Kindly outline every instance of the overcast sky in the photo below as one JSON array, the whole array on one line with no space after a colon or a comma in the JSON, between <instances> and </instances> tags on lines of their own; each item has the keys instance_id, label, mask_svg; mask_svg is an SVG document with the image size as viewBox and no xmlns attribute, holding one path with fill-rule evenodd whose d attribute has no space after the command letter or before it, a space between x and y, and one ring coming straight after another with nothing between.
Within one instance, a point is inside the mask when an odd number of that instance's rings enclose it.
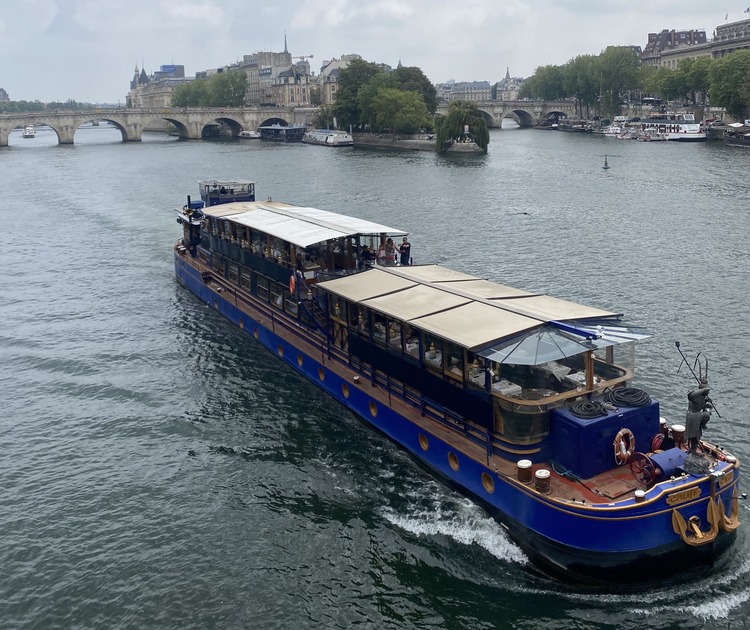
<instances>
[{"instance_id":1,"label":"overcast sky","mask_svg":"<svg viewBox=\"0 0 750 630\"><path fill-rule=\"evenodd\" d=\"M164 64L183 64L188 77L202 70L227 65L257 51L283 51L285 31L290 54L312 56L311 68L317 75L324 60L355 52L369 61L420 67L432 82L486 80L492 83L504 77L508 66L512 76L530 76L539 65L561 64L580 54L599 54L607 45L646 45L648 33L669 29L704 29L710 39L716 25L748 18L747 4L698 0L632 0L623 3L610 0L0 0L0 84L12 100L75 101L99 103L124 103L136 63L150 74Z\"/></svg>"}]
</instances>

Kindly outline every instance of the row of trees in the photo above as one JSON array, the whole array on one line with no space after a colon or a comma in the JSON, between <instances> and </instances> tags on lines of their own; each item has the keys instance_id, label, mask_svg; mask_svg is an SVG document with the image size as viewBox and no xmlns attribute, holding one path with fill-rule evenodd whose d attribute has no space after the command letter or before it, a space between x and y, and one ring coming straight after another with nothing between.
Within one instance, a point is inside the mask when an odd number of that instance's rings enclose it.
<instances>
[{"instance_id":1,"label":"row of trees","mask_svg":"<svg viewBox=\"0 0 750 630\"><path fill-rule=\"evenodd\" d=\"M380 132L409 134L437 131L437 150L441 151L448 141L463 136L464 125L469 125L472 137L486 153L489 138L488 128L477 106L467 103L452 103L448 116L435 115L438 103L437 94L434 86L418 67L401 67L386 73L379 65L359 59L355 59L339 73L336 98L333 105L323 106L313 121L314 126L322 128L337 127Z\"/></svg>"},{"instance_id":2,"label":"row of trees","mask_svg":"<svg viewBox=\"0 0 750 630\"><path fill-rule=\"evenodd\" d=\"M734 117L744 117L750 105L750 51L738 51L720 59L705 57L682 60L676 70L642 65L639 55L629 47L610 47L598 55L581 55L560 66L550 65L537 68L533 76L525 81L519 91L519 97L545 100L576 99L579 115L589 117L594 114L617 115L624 100L645 94L682 102L705 105L707 95L714 106L724 107Z\"/></svg>"},{"instance_id":3,"label":"row of trees","mask_svg":"<svg viewBox=\"0 0 750 630\"><path fill-rule=\"evenodd\" d=\"M46 111L68 109L77 111L97 108L100 106L89 103L82 103L69 99L68 101L62 102L55 101L47 103L36 101L10 101L0 102L0 113L17 113L42 112Z\"/></svg>"},{"instance_id":4,"label":"row of trees","mask_svg":"<svg viewBox=\"0 0 750 630\"><path fill-rule=\"evenodd\" d=\"M241 107L245 104L245 100L248 87L248 81L247 74L242 71L235 70L215 74L206 79L197 79L180 85L175 88L172 95L171 101L172 107Z\"/></svg>"}]
</instances>

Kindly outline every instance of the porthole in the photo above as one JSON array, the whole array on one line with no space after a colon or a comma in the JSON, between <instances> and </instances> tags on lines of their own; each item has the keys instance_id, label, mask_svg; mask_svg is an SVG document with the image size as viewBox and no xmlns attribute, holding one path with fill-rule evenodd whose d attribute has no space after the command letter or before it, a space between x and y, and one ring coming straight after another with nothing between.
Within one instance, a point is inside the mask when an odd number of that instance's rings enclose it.
<instances>
[{"instance_id":1,"label":"porthole","mask_svg":"<svg viewBox=\"0 0 750 630\"><path fill-rule=\"evenodd\" d=\"M458 471L459 469L459 462L458 457L453 453L451 451L448 455L448 459L450 466L454 471Z\"/></svg>"},{"instance_id":2,"label":"porthole","mask_svg":"<svg viewBox=\"0 0 750 630\"><path fill-rule=\"evenodd\" d=\"M482 474L482 483L485 489L489 493L494 493L495 486L494 481L488 473L484 472Z\"/></svg>"},{"instance_id":3,"label":"porthole","mask_svg":"<svg viewBox=\"0 0 750 630\"><path fill-rule=\"evenodd\" d=\"M342 383L342 393L345 398L348 398L349 396L349 389L347 384L346 383Z\"/></svg>"},{"instance_id":4,"label":"porthole","mask_svg":"<svg viewBox=\"0 0 750 630\"><path fill-rule=\"evenodd\" d=\"M280 343L277 347L277 352L280 357L283 357L283 348L281 344Z\"/></svg>"},{"instance_id":5,"label":"porthole","mask_svg":"<svg viewBox=\"0 0 750 630\"><path fill-rule=\"evenodd\" d=\"M244 321L245 320L241 319L239 321L239 326L241 330L244 330Z\"/></svg>"},{"instance_id":6,"label":"porthole","mask_svg":"<svg viewBox=\"0 0 750 630\"><path fill-rule=\"evenodd\" d=\"M257 327L253 330L254 339L255 337L256 341L259 337L259 333Z\"/></svg>"},{"instance_id":7,"label":"porthole","mask_svg":"<svg viewBox=\"0 0 750 630\"><path fill-rule=\"evenodd\" d=\"M319 366L318 370L318 374L319 380L324 381L325 376L325 372L323 368Z\"/></svg>"},{"instance_id":8,"label":"porthole","mask_svg":"<svg viewBox=\"0 0 750 630\"><path fill-rule=\"evenodd\" d=\"M214 306L215 310L218 310L219 308L219 304L218 300L215 300L214 302Z\"/></svg>"},{"instance_id":9,"label":"porthole","mask_svg":"<svg viewBox=\"0 0 750 630\"><path fill-rule=\"evenodd\" d=\"M420 446L421 447L423 451L427 451L429 448L429 442L427 437L423 434L419 434L418 438Z\"/></svg>"},{"instance_id":10,"label":"porthole","mask_svg":"<svg viewBox=\"0 0 750 630\"><path fill-rule=\"evenodd\" d=\"M298 353L297 358L298 365L301 367L303 364L303 359L302 355Z\"/></svg>"},{"instance_id":11,"label":"porthole","mask_svg":"<svg viewBox=\"0 0 750 630\"><path fill-rule=\"evenodd\" d=\"M370 413L373 418L377 416L377 406L373 400L369 404L369 409Z\"/></svg>"}]
</instances>

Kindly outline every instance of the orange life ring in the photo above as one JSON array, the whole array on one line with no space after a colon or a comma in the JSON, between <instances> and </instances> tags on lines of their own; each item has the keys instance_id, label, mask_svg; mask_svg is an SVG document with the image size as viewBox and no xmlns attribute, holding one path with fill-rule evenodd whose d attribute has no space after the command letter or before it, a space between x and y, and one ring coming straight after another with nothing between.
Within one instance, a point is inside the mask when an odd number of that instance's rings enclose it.
<instances>
[{"instance_id":1,"label":"orange life ring","mask_svg":"<svg viewBox=\"0 0 750 630\"><path fill-rule=\"evenodd\" d=\"M295 293L296 283L295 276L294 272L290 277L289 286L289 290L291 294Z\"/></svg>"},{"instance_id":2,"label":"orange life ring","mask_svg":"<svg viewBox=\"0 0 750 630\"><path fill-rule=\"evenodd\" d=\"M617 434L613 443L615 459L618 466L622 465L631 459L631 457L635 449L635 437L632 431L627 428L622 428Z\"/></svg>"}]
</instances>

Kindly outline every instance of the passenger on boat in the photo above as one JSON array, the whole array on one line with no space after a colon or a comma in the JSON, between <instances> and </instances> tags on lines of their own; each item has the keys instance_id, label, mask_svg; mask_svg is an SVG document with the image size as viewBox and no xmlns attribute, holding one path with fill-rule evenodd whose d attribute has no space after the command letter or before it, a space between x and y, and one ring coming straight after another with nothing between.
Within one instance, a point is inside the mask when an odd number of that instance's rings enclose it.
<instances>
[{"instance_id":1,"label":"passenger on boat","mask_svg":"<svg viewBox=\"0 0 750 630\"><path fill-rule=\"evenodd\" d=\"M368 245L364 245L360 254L361 267L365 267L372 266L376 258L374 253L370 250Z\"/></svg>"},{"instance_id":2,"label":"passenger on boat","mask_svg":"<svg viewBox=\"0 0 750 630\"><path fill-rule=\"evenodd\" d=\"M389 237L386 242L385 251L385 266L394 266L396 263L396 249L392 238Z\"/></svg>"},{"instance_id":3,"label":"passenger on boat","mask_svg":"<svg viewBox=\"0 0 750 630\"><path fill-rule=\"evenodd\" d=\"M386 253L386 243L384 238L382 238L376 254L376 263L381 266L385 265Z\"/></svg>"},{"instance_id":4,"label":"passenger on boat","mask_svg":"<svg viewBox=\"0 0 750 630\"><path fill-rule=\"evenodd\" d=\"M408 241L408 239L405 235L402 240L402 243L398 246L398 250L400 254L400 261L401 265L410 265L410 251L411 245Z\"/></svg>"}]
</instances>

